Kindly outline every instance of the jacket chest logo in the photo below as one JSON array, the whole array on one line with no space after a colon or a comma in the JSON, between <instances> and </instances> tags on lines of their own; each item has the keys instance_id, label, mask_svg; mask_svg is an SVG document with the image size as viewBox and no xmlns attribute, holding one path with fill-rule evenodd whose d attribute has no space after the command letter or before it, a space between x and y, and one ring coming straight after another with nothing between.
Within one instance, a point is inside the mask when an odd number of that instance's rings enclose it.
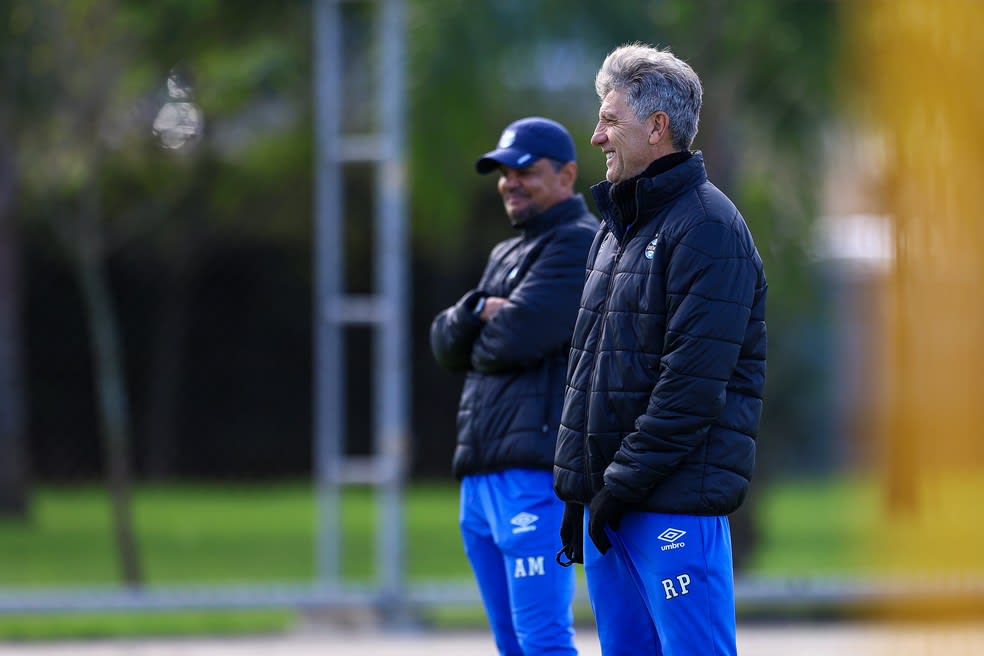
<instances>
[{"instance_id":1,"label":"jacket chest logo","mask_svg":"<svg viewBox=\"0 0 984 656\"><path fill-rule=\"evenodd\" d=\"M656 248L658 243L659 235L657 234L655 238L650 241L645 250L644 254L646 259L650 260L654 259Z\"/></svg>"},{"instance_id":2,"label":"jacket chest logo","mask_svg":"<svg viewBox=\"0 0 984 656\"><path fill-rule=\"evenodd\" d=\"M508 273L507 278L508 281L513 281L511 280L515 279L518 274L519 270L519 266L517 265Z\"/></svg>"}]
</instances>

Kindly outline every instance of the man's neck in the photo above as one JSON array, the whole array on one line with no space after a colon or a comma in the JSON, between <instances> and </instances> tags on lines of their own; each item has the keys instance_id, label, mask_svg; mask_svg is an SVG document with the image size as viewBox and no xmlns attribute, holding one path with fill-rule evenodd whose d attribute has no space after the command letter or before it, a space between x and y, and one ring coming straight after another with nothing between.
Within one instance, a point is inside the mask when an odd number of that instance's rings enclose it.
<instances>
[{"instance_id":1,"label":"man's neck","mask_svg":"<svg viewBox=\"0 0 984 656\"><path fill-rule=\"evenodd\" d=\"M651 178L666 172L689 159L693 154L689 151L684 150L667 154L655 160L641 173L626 180L613 185L610 192L612 199L619 205L634 205L636 183L642 178ZM632 209L634 215L634 207Z\"/></svg>"}]
</instances>

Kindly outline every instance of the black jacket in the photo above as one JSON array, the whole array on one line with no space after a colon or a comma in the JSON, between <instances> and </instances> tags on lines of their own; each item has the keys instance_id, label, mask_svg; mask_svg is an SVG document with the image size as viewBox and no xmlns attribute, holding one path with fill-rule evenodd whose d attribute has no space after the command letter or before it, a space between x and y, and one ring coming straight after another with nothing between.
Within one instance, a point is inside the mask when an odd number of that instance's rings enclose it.
<instances>
[{"instance_id":1,"label":"black jacket","mask_svg":"<svg viewBox=\"0 0 984 656\"><path fill-rule=\"evenodd\" d=\"M566 362L584 276L588 249L599 223L589 212L581 195L561 202L523 224L522 235L499 243L493 249L478 286L436 317L431 326L431 346L437 362L449 371L467 371L457 417L457 443L451 467L455 477L516 467L550 470L552 464L563 399ZM472 312L482 296L501 296L510 301L486 324Z\"/></svg>"},{"instance_id":2,"label":"black jacket","mask_svg":"<svg viewBox=\"0 0 984 656\"><path fill-rule=\"evenodd\" d=\"M711 515L729 514L742 503L754 466L756 436L761 412L766 352L765 302L767 289L762 263L745 222L731 201L708 181L700 152L667 170L616 186L616 202L606 181L591 188L603 216L603 225L590 249L586 281L572 345L564 410L557 444L554 476L555 490L562 499L587 503L604 485L631 508L664 513Z\"/></svg>"}]
</instances>

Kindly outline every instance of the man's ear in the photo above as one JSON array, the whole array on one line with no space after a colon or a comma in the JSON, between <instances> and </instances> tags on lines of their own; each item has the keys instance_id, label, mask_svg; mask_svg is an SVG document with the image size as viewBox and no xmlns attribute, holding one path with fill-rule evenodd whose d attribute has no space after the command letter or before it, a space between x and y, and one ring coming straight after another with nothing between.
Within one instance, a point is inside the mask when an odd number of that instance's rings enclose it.
<instances>
[{"instance_id":1,"label":"man's ear","mask_svg":"<svg viewBox=\"0 0 984 656\"><path fill-rule=\"evenodd\" d=\"M577 162L572 160L572 161L565 163L561 168L559 172L562 177L562 180L565 186L573 188L575 182L577 177L578 168L577 167Z\"/></svg>"},{"instance_id":2,"label":"man's ear","mask_svg":"<svg viewBox=\"0 0 984 656\"><path fill-rule=\"evenodd\" d=\"M648 141L650 145L655 145L659 143L669 131L669 116L664 112L655 112L649 118L647 123L649 131Z\"/></svg>"}]
</instances>

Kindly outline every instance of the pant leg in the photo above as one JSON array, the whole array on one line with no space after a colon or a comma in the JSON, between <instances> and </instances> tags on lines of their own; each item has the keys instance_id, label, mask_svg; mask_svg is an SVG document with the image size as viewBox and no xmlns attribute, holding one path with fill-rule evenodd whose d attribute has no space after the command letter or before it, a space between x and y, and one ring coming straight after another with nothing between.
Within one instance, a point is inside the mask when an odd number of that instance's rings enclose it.
<instances>
[{"instance_id":1,"label":"pant leg","mask_svg":"<svg viewBox=\"0 0 984 656\"><path fill-rule=\"evenodd\" d=\"M627 513L614 535L614 549L630 563L633 575L644 592L645 602L655 624L664 656L734 656L737 652L730 528L726 517L674 515L651 513Z\"/></svg>"},{"instance_id":2,"label":"pant leg","mask_svg":"<svg viewBox=\"0 0 984 656\"><path fill-rule=\"evenodd\" d=\"M641 582L633 575L631 562L627 560L624 550L613 548L603 555L598 551L588 534L589 515L586 508L584 520L584 567L589 597L596 624L603 656L628 656L649 655L662 656L661 646L654 622L647 605ZM614 533L609 530L609 536L614 539Z\"/></svg>"},{"instance_id":3,"label":"pant leg","mask_svg":"<svg viewBox=\"0 0 984 656\"><path fill-rule=\"evenodd\" d=\"M487 516L489 509L487 484L479 477L468 476L462 480L460 491L459 523L465 551L475 576L497 648L500 656L524 656L513 625L508 582L502 554L495 543Z\"/></svg>"},{"instance_id":4,"label":"pant leg","mask_svg":"<svg viewBox=\"0 0 984 656\"><path fill-rule=\"evenodd\" d=\"M506 570L513 626L524 654L528 656L575 656L572 603L574 594L575 572L556 563L555 554L561 547L559 531L563 513L563 504L553 492L551 471L511 469L488 475L488 482L494 491L490 498L495 507L494 538L501 552Z\"/></svg>"}]
</instances>

